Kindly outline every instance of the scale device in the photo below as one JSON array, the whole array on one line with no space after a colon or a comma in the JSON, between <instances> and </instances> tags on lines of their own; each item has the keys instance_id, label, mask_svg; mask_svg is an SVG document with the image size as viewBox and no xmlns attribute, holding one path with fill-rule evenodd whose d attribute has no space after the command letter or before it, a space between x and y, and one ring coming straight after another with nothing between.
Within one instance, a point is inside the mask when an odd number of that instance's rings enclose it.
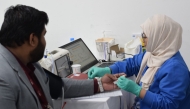
<instances>
[{"instance_id":1,"label":"scale device","mask_svg":"<svg viewBox=\"0 0 190 109\"><path fill-rule=\"evenodd\" d=\"M72 62L70 60L69 55L69 51L65 49L57 48L56 49L50 52L47 56L40 60L40 65L47 70L55 74L56 75L57 75L64 78L71 74L72 72L71 64Z\"/></svg>"}]
</instances>

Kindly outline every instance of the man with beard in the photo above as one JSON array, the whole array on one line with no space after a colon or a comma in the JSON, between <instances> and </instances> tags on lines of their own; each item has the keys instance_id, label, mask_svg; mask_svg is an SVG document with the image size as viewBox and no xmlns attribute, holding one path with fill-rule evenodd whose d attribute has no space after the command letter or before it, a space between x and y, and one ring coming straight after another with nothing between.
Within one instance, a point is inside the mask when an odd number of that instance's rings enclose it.
<instances>
[{"instance_id":1,"label":"man with beard","mask_svg":"<svg viewBox=\"0 0 190 109\"><path fill-rule=\"evenodd\" d=\"M43 57L44 51L46 44L45 38L46 30L45 26L48 22L48 17L46 13L38 10L32 7L27 6L23 5L18 5L9 7L5 14L3 23L1 27L0 34L0 96L0 109L53 109L52 96L56 97L50 94L50 91L57 92L61 92L62 86L64 89L64 97L74 97L87 95L91 95L95 93L100 92L112 90L118 88L113 82L120 76L112 75L106 75L100 79L88 80L74 80L66 78L55 77L55 80L51 77L51 73L47 76L41 67L37 62ZM57 88L58 86L54 84L54 88L48 86L53 81L55 84L55 81L61 83L61 88Z\"/></svg>"}]
</instances>

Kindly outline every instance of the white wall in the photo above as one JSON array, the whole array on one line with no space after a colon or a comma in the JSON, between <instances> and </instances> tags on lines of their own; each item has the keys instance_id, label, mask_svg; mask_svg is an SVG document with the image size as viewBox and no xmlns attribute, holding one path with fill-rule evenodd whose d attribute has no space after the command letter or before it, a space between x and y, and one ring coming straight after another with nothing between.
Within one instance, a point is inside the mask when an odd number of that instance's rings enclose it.
<instances>
[{"instance_id":1,"label":"white wall","mask_svg":"<svg viewBox=\"0 0 190 109\"><path fill-rule=\"evenodd\" d=\"M111 30L111 32L106 32L106 35L116 38L116 43L119 43L122 47L127 41L131 40L132 33L138 33L142 31L139 26L149 17L155 14L165 14L169 16L181 24L183 28L183 44L181 50L180 50L190 69L190 60L188 56L190 56L190 51L188 50L190 46L189 33L190 35L190 11L189 13L190 1L188 0L48 0L30 0L32 1L26 0L0 0L0 24L2 24L3 20L4 13L7 7L11 5L19 4L23 4L32 6L40 10L42 10L48 13L50 21L47 27L47 33L46 38L47 44L47 48L51 50L55 48L65 44L69 42L70 37L82 38L95 55L97 55L95 44L95 39L103 36L102 32L106 30Z\"/></svg>"}]
</instances>

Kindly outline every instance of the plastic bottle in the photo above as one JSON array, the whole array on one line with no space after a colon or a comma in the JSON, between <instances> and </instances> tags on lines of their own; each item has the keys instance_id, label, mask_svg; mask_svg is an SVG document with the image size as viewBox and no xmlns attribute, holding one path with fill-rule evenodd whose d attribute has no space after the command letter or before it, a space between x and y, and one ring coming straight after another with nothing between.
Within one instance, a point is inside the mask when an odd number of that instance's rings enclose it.
<instances>
[{"instance_id":1,"label":"plastic bottle","mask_svg":"<svg viewBox=\"0 0 190 109\"><path fill-rule=\"evenodd\" d=\"M72 36L70 39L70 42L74 41L74 38Z\"/></svg>"}]
</instances>

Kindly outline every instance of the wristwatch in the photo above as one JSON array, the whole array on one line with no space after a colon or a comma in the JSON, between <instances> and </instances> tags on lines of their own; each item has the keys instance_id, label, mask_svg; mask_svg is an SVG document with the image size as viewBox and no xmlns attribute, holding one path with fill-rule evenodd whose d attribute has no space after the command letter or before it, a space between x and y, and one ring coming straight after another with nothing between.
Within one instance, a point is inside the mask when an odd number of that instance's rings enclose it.
<instances>
[{"instance_id":1,"label":"wristwatch","mask_svg":"<svg viewBox=\"0 0 190 109\"><path fill-rule=\"evenodd\" d=\"M101 77L99 78L100 77L95 77L97 80L99 86L100 92L104 92L103 86L101 81Z\"/></svg>"}]
</instances>

